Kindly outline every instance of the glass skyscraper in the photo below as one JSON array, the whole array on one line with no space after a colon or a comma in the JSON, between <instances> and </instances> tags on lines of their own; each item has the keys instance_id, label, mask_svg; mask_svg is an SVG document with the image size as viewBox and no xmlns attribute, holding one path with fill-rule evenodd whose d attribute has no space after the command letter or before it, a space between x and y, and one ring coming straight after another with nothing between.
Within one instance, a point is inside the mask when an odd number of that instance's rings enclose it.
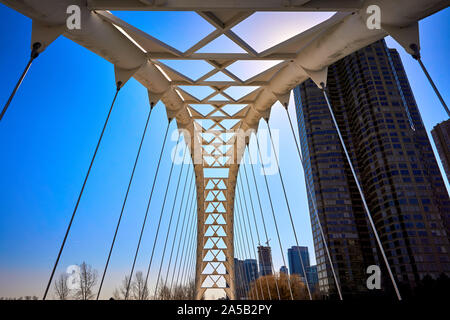
<instances>
[{"instance_id":1,"label":"glass skyscraper","mask_svg":"<svg viewBox=\"0 0 450 320\"><path fill-rule=\"evenodd\" d=\"M303 260L303 265L305 269L310 266L310 261L309 256L308 247L300 246L292 246L292 247L288 249L288 257L289 269L291 274L297 274L303 276L301 277L305 277L305 271L302 267L301 260L302 262ZM301 255L302 260L300 258Z\"/></svg>"},{"instance_id":2,"label":"glass skyscraper","mask_svg":"<svg viewBox=\"0 0 450 320\"><path fill-rule=\"evenodd\" d=\"M238 298L243 298L251 288L252 282L258 278L258 268L256 259L249 259L241 260L234 258L235 273L236 289L235 293Z\"/></svg>"},{"instance_id":3,"label":"glass skyscraper","mask_svg":"<svg viewBox=\"0 0 450 320\"><path fill-rule=\"evenodd\" d=\"M250 284L258 278L258 268L256 259L247 259L243 261L245 262L244 263L245 279L248 284Z\"/></svg>"},{"instance_id":4,"label":"glass skyscraper","mask_svg":"<svg viewBox=\"0 0 450 320\"><path fill-rule=\"evenodd\" d=\"M450 273L449 249L449 227L450 205L449 198L416 103L399 56L395 49L388 49L383 39L354 53L329 66L327 90L340 128L390 264L397 281L413 287L426 274L436 277L441 273ZM334 293L333 278L318 225L320 219L338 277L344 294L366 292L367 267L374 264L380 265L383 277L387 274L365 214L360 196L344 154L322 93L312 81L308 80L294 89L294 94L302 153L304 157L306 186L311 191L308 195L320 290L325 293ZM390 283L383 278L382 289L389 289Z\"/></svg>"}]
</instances>

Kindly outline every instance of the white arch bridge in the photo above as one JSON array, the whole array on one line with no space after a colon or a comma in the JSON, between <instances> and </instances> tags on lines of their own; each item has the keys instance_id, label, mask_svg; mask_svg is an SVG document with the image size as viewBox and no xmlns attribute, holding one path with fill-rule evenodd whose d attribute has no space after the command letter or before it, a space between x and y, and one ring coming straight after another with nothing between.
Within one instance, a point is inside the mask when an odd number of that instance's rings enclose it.
<instances>
[{"instance_id":1,"label":"white arch bridge","mask_svg":"<svg viewBox=\"0 0 450 320\"><path fill-rule=\"evenodd\" d=\"M279 100L287 108L291 89L310 78L326 93L327 67L347 55L389 35L397 41L411 54L417 56L420 51L418 21L446 7L448 0L369 0L242 0L238 1L196 0L0 0L4 4L32 19L32 56L26 70L37 56L45 51L55 39L61 35L90 50L115 65L117 92L132 76L146 88L151 108L160 100L165 104L168 120L175 120L179 128L190 134L187 142L194 165L197 196L197 237L195 283L197 300L203 298L207 289L222 288L230 299L235 299L234 259L234 209L236 186L241 159L249 140L248 134L241 140L235 131L256 131L261 118L268 120L272 105ZM184 52L178 50L120 19L110 12L119 10L140 11L195 11L215 29ZM334 12L330 17L287 40L260 52L256 50L231 29L258 11ZM160 60L202 60L213 66L209 72L195 80L165 64ZM234 63L245 60L265 62L266 69L247 79L242 79L226 68ZM242 53L205 53L201 49L224 35L242 49ZM67 27L68 7L74 5L79 8L81 28L72 30ZM380 28L369 28L367 23L373 13L367 8L374 5L380 7ZM83 185L49 282L50 285L84 189ZM209 93L202 97L196 96L191 89L196 87L208 87ZM235 88L246 94L233 95ZM0 118L5 114L15 90ZM366 205L366 212L370 218L370 213Z\"/></svg>"}]
</instances>

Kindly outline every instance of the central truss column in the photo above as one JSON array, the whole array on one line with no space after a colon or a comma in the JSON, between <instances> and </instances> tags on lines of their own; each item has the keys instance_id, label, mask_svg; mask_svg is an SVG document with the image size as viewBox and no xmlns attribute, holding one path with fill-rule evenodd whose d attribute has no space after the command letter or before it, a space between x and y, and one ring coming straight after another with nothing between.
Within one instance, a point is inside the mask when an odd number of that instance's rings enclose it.
<instances>
[{"instance_id":1,"label":"central truss column","mask_svg":"<svg viewBox=\"0 0 450 320\"><path fill-rule=\"evenodd\" d=\"M212 292L209 296L207 292L211 289L222 289L229 299L234 299L234 262L233 229L233 207L227 203L228 198L233 198L234 191L228 190L229 183L227 178L205 177L197 177L197 188L203 190L198 190L197 233L196 296L196 300L217 298L217 294L221 292ZM201 168L200 170L209 169L207 168Z\"/></svg>"},{"instance_id":2,"label":"central truss column","mask_svg":"<svg viewBox=\"0 0 450 320\"><path fill-rule=\"evenodd\" d=\"M230 135L234 134L218 126L206 130L200 124L196 128L194 136L194 155L193 153L198 198L197 227L196 286L196 299L216 299L225 295L229 299L235 298L233 214L233 210L235 187L235 175L234 164L235 158L233 154L234 146L234 139L230 139Z\"/></svg>"}]
</instances>

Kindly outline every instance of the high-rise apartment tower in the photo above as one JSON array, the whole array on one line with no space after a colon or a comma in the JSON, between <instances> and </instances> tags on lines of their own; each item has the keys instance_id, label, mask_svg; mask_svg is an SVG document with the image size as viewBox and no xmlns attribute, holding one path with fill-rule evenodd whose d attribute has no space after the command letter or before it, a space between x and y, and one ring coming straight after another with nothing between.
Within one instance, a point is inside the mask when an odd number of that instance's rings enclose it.
<instances>
[{"instance_id":1,"label":"high-rise apartment tower","mask_svg":"<svg viewBox=\"0 0 450 320\"><path fill-rule=\"evenodd\" d=\"M399 55L396 50L387 48L384 39L353 53L329 67L327 89L336 118L367 201L371 213L396 280L412 287L426 274L436 277L443 272L450 274L449 247L449 227L450 205L449 198L423 123ZM390 284L380 255L352 174L348 165L322 93L312 81L308 80L294 89L301 147L305 163L305 180L310 192L308 196L320 290L331 293L336 289L318 225L320 220L344 294L366 292L367 267L373 264L381 266L383 278L383 289L389 289Z\"/></svg>"}]
</instances>

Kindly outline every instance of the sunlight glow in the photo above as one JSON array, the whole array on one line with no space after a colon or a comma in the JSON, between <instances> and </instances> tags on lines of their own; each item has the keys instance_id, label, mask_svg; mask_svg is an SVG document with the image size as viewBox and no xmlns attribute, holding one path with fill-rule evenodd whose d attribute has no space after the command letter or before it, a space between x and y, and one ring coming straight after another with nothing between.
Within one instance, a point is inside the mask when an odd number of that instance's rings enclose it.
<instances>
[{"instance_id":1,"label":"sunlight glow","mask_svg":"<svg viewBox=\"0 0 450 320\"><path fill-rule=\"evenodd\" d=\"M335 12L256 12L233 28L232 30L244 40L258 52L261 52L270 48L301 33L330 18Z\"/></svg>"},{"instance_id":2,"label":"sunlight glow","mask_svg":"<svg viewBox=\"0 0 450 320\"><path fill-rule=\"evenodd\" d=\"M117 29L124 35L135 45L143 52L146 53L148 52L141 46L124 30L120 27L114 24L112 25Z\"/></svg>"},{"instance_id":3,"label":"sunlight glow","mask_svg":"<svg viewBox=\"0 0 450 320\"><path fill-rule=\"evenodd\" d=\"M166 79L170 82L172 81L170 77L167 74L159 65L155 64L156 68L163 74Z\"/></svg>"},{"instance_id":4,"label":"sunlight glow","mask_svg":"<svg viewBox=\"0 0 450 320\"><path fill-rule=\"evenodd\" d=\"M216 39L209 43L205 46L197 51L197 52L202 53L246 53L246 51L244 50L229 38L225 35L221 35Z\"/></svg>"},{"instance_id":5,"label":"sunlight glow","mask_svg":"<svg viewBox=\"0 0 450 320\"><path fill-rule=\"evenodd\" d=\"M284 61L282 60L239 60L229 66L230 67L225 68L242 80L245 81Z\"/></svg>"}]
</instances>

